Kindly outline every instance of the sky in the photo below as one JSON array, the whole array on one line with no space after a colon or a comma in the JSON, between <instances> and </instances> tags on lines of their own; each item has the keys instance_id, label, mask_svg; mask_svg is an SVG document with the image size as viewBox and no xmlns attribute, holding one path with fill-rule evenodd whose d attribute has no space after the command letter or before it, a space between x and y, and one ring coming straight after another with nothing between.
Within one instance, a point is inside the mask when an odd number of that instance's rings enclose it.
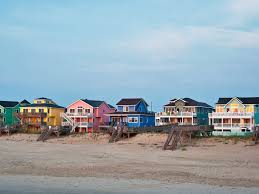
<instances>
[{"instance_id":1,"label":"sky","mask_svg":"<svg viewBox=\"0 0 259 194\"><path fill-rule=\"evenodd\" d=\"M0 0L0 76L1 100L32 100L38 97L49 97L61 105L66 106L81 98L103 100L114 105L122 98L141 97L151 104L154 111L162 111L162 105L167 104L170 99L188 97L214 105L219 97L249 96L259 96L259 0L131 0L43 0L7 0Z\"/></svg>"}]
</instances>

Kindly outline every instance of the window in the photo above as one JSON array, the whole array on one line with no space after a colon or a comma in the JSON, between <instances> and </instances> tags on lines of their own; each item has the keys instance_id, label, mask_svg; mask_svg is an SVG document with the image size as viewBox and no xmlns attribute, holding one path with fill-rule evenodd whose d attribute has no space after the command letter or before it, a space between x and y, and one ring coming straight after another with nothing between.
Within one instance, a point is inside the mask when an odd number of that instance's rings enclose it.
<instances>
[{"instance_id":1,"label":"window","mask_svg":"<svg viewBox=\"0 0 259 194\"><path fill-rule=\"evenodd\" d=\"M0 110L0 114L2 112L1 108Z\"/></svg>"},{"instance_id":2,"label":"window","mask_svg":"<svg viewBox=\"0 0 259 194\"><path fill-rule=\"evenodd\" d=\"M77 110L78 113L83 113L83 108L82 107L78 107Z\"/></svg>"},{"instance_id":3,"label":"window","mask_svg":"<svg viewBox=\"0 0 259 194\"><path fill-rule=\"evenodd\" d=\"M85 113L90 113L90 109L85 109Z\"/></svg>"},{"instance_id":4,"label":"window","mask_svg":"<svg viewBox=\"0 0 259 194\"><path fill-rule=\"evenodd\" d=\"M48 114L50 113L50 109L47 110Z\"/></svg>"},{"instance_id":5,"label":"window","mask_svg":"<svg viewBox=\"0 0 259 194\"><path fill-rule=\"evenodd\" d=\"M19 110L17 108L16 113L19 113Z\"/></svg>"},{"instance_id":6,"label":"window","mask_svg":"<svg viewBox=\"0 0 259 194\"><path fill-rule=\"evenodd\" d=\"M131 123L138 123L138 117L129 117L129 118L128 122Z\"/></svg>"},{"instance_id":7,"label":"window","mask_svg":"<svg viewBox=\"0 0 259 194\"><path fill-rule=\"evenodd\" d=\"M6 122L6 118L4 117L3 121Z\"/></svg>"},{"instance_id":8,"label":"window","mask_svg":"<svg viewBox=\"0 0 259 194\"><path fill-rule=\"evenodd\" d=\"M35 103L40 104L41 104L41 101L38 101Z\"/></svg>"},{"instance_id":9,"label":"window","mask_svg":"<svg viewBox=\"0 0 259 194\"><path fill-rule=\"evenodd\" d=\"M44 113L44 109L39 109L39 113Z\"/></svg>"},{"instance_id":10,"label":"window","mask_svg":"<svg viewBox=\"0 0 259 194\"><path fill-rule=\"evenodd\" d=\"M24 109L23 111L24 113L28 113L28 109Z\"/></svg>"},{"instance_id":11,"label":"window","mask_svg":"<svg viewBox=\"0 0 259 194\"><path fill-rule=\"evenodd\" d=\"M141 116L140 121L140 123L143 123L143 118Z\"/></svg>"},{"instance_id":12,"label":"window","mask_svg":"<svg viewBox=\"0 0 259 194\"><path fill-rule=\"evenodd\" d=\"M70 113L75 113L75 109L70 109Z\"/></svg>"},{"instance_id":13,"label":"window","mask_svg":"<svg viewBox=\"0 0 259 194\"><path fill-rule=\"evenodd\" d=\"M129 107L128 106L124 106L123 108L123 112L129 112Z\"/></svg>"},{"instance_id":14,"label":"window","mask_svg":"<svg viewBox=\"0 0 259 194\"><path fill-rule=\"evenodd\" d=\"M35 113L37 111L35 109L31 109L31 113Z\"/></svg>"}]
</instances>

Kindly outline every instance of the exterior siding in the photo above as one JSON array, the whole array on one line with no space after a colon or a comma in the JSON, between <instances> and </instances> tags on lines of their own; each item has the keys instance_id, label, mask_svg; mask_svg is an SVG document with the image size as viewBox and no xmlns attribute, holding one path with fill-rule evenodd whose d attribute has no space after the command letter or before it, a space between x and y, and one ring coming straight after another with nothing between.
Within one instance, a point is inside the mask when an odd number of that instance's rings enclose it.
<instances>
[{"instance_id":1,"label":"exterior siding","mask_svg":"<svg viewBox=\"0 0 259 194\"><path fill-rule=\"evenodd\" d=\"M19 112L19 108L20 106L19 104L14 107L7 107L3 109L2 110L4 111L3 116L3 124L9 126L14 125L18 123L19 123L19 121L17 117L14 115Z\"/></svg>"},{"instance_id":2,"label":"exterior siding","mask_svg":"<svg viewBox=\"0 0 259 194\"><path fill-rule=\"evenodd\" d=\"M107 103L103 102L99 107L93 107L89 104L81 100L79 100L67 107L67 113L70 113L70 110L73 109L77 112L78 107L82 107L85 111L85 109L89 109L89 110L92 115L92 116L83 118L79 116L76 116L77 123L78 122L87 122L92 124L92 126L90 128L88 125L88 132L92 132L92 129L96 130L98 129L100 124L109 122L109 118L106 114L110 113L115 111L115 110L109 107Z\"/></svg>"},{"instance_id":3,"label":"exterior siding","mask_svg":"<svg viewBox=\"0 0 259 194\"><path fill-rule=\"evenodd\" d=\"M117 108L118 112L122 112L123 110L123 106L118 106Z\"/></svg>"},{"instance_id":4,"label":"exterior siding","mask_svg":"<svg viewBox=\"0 0 259 194\"><path fill-rule=\"evenodd\" d=\"M0 106L0 125L4 125L4 107Z\"/></svg>"},{"instance_id":5,"label":"exterior siding","mask_svg":"<svg viewBox=\"0 0 259 194\"><path fill-rule=\"evenodd\" d=\"M206 108L198 107L197 109L196 107L197 119L197 124L200 125L209 125L209 113L212 113L212 108Z\"/></svg>"},{"instance_id":6,"label":"exterior siding","mask_svg":"<svg viewBox=\"0 0 259 194\"><path fill-rule=\"evenodd\" d=\"M136 111L139 112L144 112L144 113L148 112L147 107L144 102L140 102L137 107Z\"/></svg>"},{"instance_id":7,"label":"exterior siding","mask_svg":"<svg viewBox=\"0 0 259 194\"><path fill-rule=\"evenodd\" d=\"M255 105L254 108L254 121L255 125L259 126L259 105Z\"/></svg>"},{"instance_id":8,"label":"exterior siding","mask_svg":"<svg viewBox=\"0 0 259 194\"><path fill-rule=\"evenodd\" d=\"M60 118L60 114L64 112L66 110L62 108L50 108L50 112L47 117L47 124L53 126L60 126L62 121L61 116Z\"/></svg>"},{"instance_id":9,"label":"exterior siding","mask_svg":"<svg viewBox=\"0 0 259 194\"><path fill-rule=\"evenodd\" d=\"M151 114L148 110L147 106L145 102L141 100L138 104L134 105L118 105L117 108L117 112L123 112L123 116L118 116L114 115L109 117L109 121L112 122L112 121L121 122L126 125L130 128L134 127L146 127L155 126L155 114ZM128 111L129 113L127 114L125 107L128 107ZM133 113L136 112L135 114Z\"/></svg>"},{"instance_id":10,"label":"exterior siding","mask_svg":"<svg viewBox=\"0 0 259 194\"><path fill-rule=\"evenodd\" d=\"M31 113L33 108L35 111L35 113L39 113L40 108L42 110L44 111L41 113L46 113L47 115L43 120L47 125L54 126L60 126L62 121L60 115L60 114L64 112L65 109L63 108L44 107L29 107L23 106L25 107L20 107L20 112L22 113L26 112L23 110L28 110L28 113Z\"/></svg>"}]
</instances>

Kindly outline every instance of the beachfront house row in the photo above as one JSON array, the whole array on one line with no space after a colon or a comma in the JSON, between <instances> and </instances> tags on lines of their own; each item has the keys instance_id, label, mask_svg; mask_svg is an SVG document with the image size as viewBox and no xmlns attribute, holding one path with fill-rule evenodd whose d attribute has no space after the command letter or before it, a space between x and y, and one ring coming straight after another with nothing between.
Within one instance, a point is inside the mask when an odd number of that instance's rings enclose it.
<instances>
[{"instance_id":1,"label":"beachfront house row","mask_svg":"<svg viewBox=\"0 0 259 194\"><path fill-rule=\"evenodd\" d=\"M129 127L144 127L155 126L155 115L154 113L149 111L148 109L148 105L144 99L140 98L124 98L119 101L116 105L117 105L117 109L115 112L108 114L110 122L110 124L115 125L122 124Z\"/></svg>"},{"instance_id":2,"label":"beachfront house row","mask_svg":"<svg viewBox=\"0 0 259 194\"><path fill-rule=\"evenodd\" d=\"M60 113L64 112L65 108L56 104L53 100L47 98L41 97L43 98L38 98L34 100L32 104L28 103L21 104L20 109L19 117L22 125L26 125L28 129L29 128L36 129L36 130L40 129L41 126L57 126L61 125L61 122Z\"/></svg>"},{"instance_id":3,"label":"beachfront house row","mask_svg":"<svg viewBox=\"0 0 259 194\"><path fill-rule=\"evenodd\" d=\"M11 126L19 123L19 119L16 116L17 112L18 114L19 112L20 103L16 101L0 101L0 126Z\"/></svg>"},{"instance_id":4,"label":"beachfront house row","mask_svg":"<svg viewBox=\"0 0 259 194\"><path fill-rule=\"evenodd\" d=\"M156 113L156 124L157 126L162 125L174 124L185 125L208 125L209 121L208 114L213 112L213 107L203 102L199 102L190 98L175 98L171 100L169 100L171 101L162 108L164 108L163 112Z\"/></svg>"},{"instance_id":5,"label":"beachfront house row","mask_svg":"<svg viewBox=\"0 0 259 194\"><path fill-rule=\"evenodd\" d=\"M210 124L214 125L214 135L243 135L250 134L254 126L259 125L259 97L233 97L231 98L219 98L216 104L216 112L211 113L209 116L210 120Z\"/></svg>"},{"instance_id":6,"label":"beachfront house row","mask_svg":"<svg viewBox=\"0 0 259 194\"><path fill-rule=\"evenodd\" d=\"M100 124L106 123L109 122L109 118L105 115L107 114L115 111L115 109L112 105L108 104L104 101L95 100L81 99L76 101L67 107L66 112L61 114L62 117L64 121L62 122L62 126L70 126L72 127L72 131L77 132L89 132L87 133L93 132L98 129Z\"/></svg>"}]
</instances>

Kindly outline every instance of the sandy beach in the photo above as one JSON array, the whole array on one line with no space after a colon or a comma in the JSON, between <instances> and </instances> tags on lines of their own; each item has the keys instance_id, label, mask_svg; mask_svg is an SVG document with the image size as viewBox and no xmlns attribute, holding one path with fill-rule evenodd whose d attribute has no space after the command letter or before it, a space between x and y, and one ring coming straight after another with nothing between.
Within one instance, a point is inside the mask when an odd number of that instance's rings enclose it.
<instances>
[{"instance_id":1,"label":"sandy beach","mask_svg":"<svg viewBox=\"0 0 259 194\"><path fill-rule=\"evenodd\" d=\"M11 136L4 136L0 137L0 153L1 157L0 170L1 182L10 178L18 177L24 175L32 177L72 178L68 180L91 178L122 181L123 180L157 181L159 185L190 184L200 185L217 188L222 187L226 189L230 188L246 188L248 192L255 193L259 193L259 145L254 145L248 140L241 140L218 138L209 138L193 140L192 145L181 148L175 151L162 151L161 147L166 138L166 134L143 134L114 143L108 144L108 135L101 135L93 137L86 135L73 135L65 137L51 139L46 142L36 142L38 135L15 134ZM230 190L221 190L223 192Z\"/></svg>"}]
</instances>

